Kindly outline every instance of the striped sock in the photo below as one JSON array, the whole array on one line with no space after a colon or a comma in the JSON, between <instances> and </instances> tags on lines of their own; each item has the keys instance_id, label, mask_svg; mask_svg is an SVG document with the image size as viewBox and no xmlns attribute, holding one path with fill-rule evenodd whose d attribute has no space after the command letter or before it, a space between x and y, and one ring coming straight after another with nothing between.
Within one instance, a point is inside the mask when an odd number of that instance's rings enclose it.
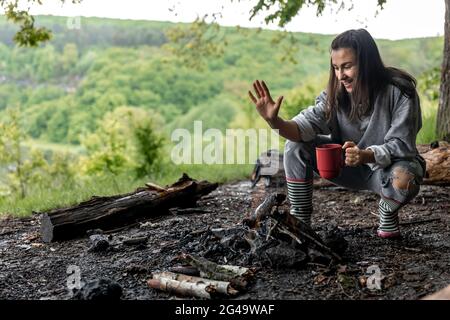
<instances>
[{"instance_id":1,"label":"striped sock","mask_svg":"<svg viewBox=\"0 0 450 320\"><path fill-rule=\"evenodd\" d=\"M391 200L381 197L379 204L379 216L380 218L378 231L379 230L386 232L399 232L398 210L401 205Z\"/></svg>"},{"instance_id":2,"label":"striped sock","mask_svg":"<svg viewBox=\"0 0 450 320\"><path fill-rule=\"evenodd\" d=\"M288 196L291 206L290 213L301 221L309 225L311 224L311 217L313 208L312 204L313 180L300 182L301 181L287 181L288 192Z\"/></svg>"}]
</instances>

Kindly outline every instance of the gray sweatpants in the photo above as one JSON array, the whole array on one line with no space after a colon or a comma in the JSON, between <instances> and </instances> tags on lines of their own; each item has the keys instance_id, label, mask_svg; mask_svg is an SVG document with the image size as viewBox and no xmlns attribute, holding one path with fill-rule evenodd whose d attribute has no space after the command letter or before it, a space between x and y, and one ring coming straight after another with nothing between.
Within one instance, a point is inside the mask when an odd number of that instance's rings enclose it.
<instances>
[{"instance_id":1,"label":"gray sweatpants","mask_svg":"<svg viewBox=\"0 0 450 320\"><path fill-rule=\"evenodd\" d=\"M409 202L418 194L424 174L422 167L417 160L407 161L402 160L393 162L390 166L383 169L373 170L368 165L362 165L355 167L344 166L340 176L329 180L336 185L355 190L369 190L374 192L385 198L393 201L402 206ZM331 143L326 137L318 136L312 142L293 142L288 140L285 145L284 158L284 167L287 181L308 181L312 180L314 176L314 172L318 173L315 150L315 146L325 143ZM398 172L407 172L408 181L407 188L397 188L398 185L394 183L394 179L398 179Z\"/></svg>"}]
</instances>

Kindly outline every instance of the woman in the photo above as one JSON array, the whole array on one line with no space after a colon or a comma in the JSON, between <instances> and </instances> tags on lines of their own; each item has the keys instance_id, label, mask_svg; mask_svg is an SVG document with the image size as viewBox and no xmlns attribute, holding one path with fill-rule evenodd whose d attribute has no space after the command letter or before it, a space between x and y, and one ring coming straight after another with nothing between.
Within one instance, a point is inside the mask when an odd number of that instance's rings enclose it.
<instances>
[{"instance_id":1,"label":"woman","mask_svg":"<svg viewBox=\"0 0 450 320\"><path fill-rule=\"evenodd\" d=\"M325 143L340 143L345 151L345 165L339 177L329 180L335 184L352 189L363 190L372 190L380 195L379 210L379 227L376 233L383 238L396 238L400 236L398 220L398 210L417 195L425 172L425 161L418 153L415 143L417 134L421 127L421 118L420 103L416 90L416 81L411 75L398 69L384 66L374 39L365 29L346 31L336 37L331 44L330 74L327 89L318 96L314 105L301 112L291 120L283 120L278 114L283 98L279 97L276 102L271 97L269 90L263 81L254 81L255 96L250 90L249 95L259 113L273 129L279 130L279 134L287 139L284 154L284 165L288 189L288 196L291 206L290 212L303 222L310 224L312 212L312 198L313 170L317 172L315 153L315 146Z\"/></svg>"}]
</instances>

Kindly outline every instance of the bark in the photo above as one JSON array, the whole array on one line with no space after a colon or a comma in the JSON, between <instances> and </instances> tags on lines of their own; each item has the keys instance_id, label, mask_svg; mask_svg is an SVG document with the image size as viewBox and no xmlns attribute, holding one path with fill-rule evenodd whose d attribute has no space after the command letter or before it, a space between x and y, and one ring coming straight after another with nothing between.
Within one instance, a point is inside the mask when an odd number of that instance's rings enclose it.
<instances>
[{"instance_id":1,"label":"bark","mask_svg":"<svg viewBox=\"0 0 450 320\"><path fill-rule=\"evenodd\" d=\"M201 282L199 283L185 282L164 278L159 279L151 279L147 281L149 287L178 295L195 297L207 299L211 299L211 295L207 291L208 284Z\"/></svg>"},{"instance_id":2,"label":"bark","mask_svg":"<svg viewBox=\"0 0 450 320\"><path fill-rule=\"evenodd\" d=\"M178 273L193 276L200 276L200 274L199 270L195 267L188 265L190 266L176 266L169 268L169 271L174 273Z\"/></svg>"},{"instance_id":3,"label":"bark","mask_svg":"<svg viewBox=\"0 0 450 320\"><path fill-rule=\"evenodd\" d=\"M419 151L421 155L426 161L426 173L422 184L435 185L450 185L450 144L444 141L439 142L439 147L435 148L431 148L428 145L418 146Z\"/></svg>"},{"instance_id":4,"label":"bark","mask_svg":"<svg viewBox=\"0 0 450 320\"><path fill-rule=\"evenodd\" d=\"M186 254L182 254L180 258L195 267L199 270L201 276L210 279L214 279L222 281L229 281L232 287L239 290L245 290L248 285L248 283L254 275L254 270L248 268L236 266L224 265L219 265L213 262L201 257L197 257L192 255Z\"/></svg>"},{"instance_id":5,"label":"bark","mask_svg":"<svg viewBox=\"0 0 450 320\"><path fill-rule=\"evenodd\" d=\"M444 47L442 68L441 73L440 96L439 101L439 105L437 117L437 121L436 125L438 138L446 141L450 143L450 72L450 0L445 0L445 14L444 37Z\"/></svg>"},{"instance_id":6,"label":"bark","mask_svg":"<svg viewBox=\"0 0 450 320\"><path fill-rule=\"evenodd\" d=\"M107 197L94 197L87 201L71 207L54 210L41 216L41 236L44 242L63 240L84 236L88 230L101 229L106 232L134 224L138 221L166 214L171 207L186 207L195 206L196 201L202 196L217 188L217 183L211 183L204 181L198 182L185 175L178 181L163 191L153 187L139 189L131 193Z\"/></svg>"},{"instance_id":7,"label":"bark","mask_svg":"<svg viewBox=\"0 0 450 320\"><path fill-rule=\"evenodd\" d=\"M211 295L212 294L230 295L234 295L238 294L238 291L231 287L230 282L204 278L170 272L161 272L153 274L152 278L158 280L163 281L164 279L173 280L181 282L187 282L197 284L206 284L206 287L204 287L204 290ZM203 286L200 287L203 289Z\"/></svg>"},{"instance_id":8,"label":"bark","mask_svg":"<svg viewBox=\"0 0 450 320\"><path fill-rule=\"evenodd\" d=\"M251 228L258 228L259 222L263 220L270 215L275 206L280 206L285 199L287 195L280 193L272 193L257 207L253 214L243 220L243 223Z\"/></svg>"}]
</instances>

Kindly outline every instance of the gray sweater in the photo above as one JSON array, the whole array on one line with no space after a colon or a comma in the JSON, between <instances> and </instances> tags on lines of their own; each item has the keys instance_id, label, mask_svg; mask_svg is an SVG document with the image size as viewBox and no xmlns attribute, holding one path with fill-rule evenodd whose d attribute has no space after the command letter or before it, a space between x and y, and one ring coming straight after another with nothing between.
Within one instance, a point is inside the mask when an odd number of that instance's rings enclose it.
<instances>
[{"instance_id":1,"label":"gray sweater","mask_svg":"<svg viewBox=\"0 0 450 320\"><path fill-rule=\"evenodd\" d=\"M330 135L331 140L341 144L347 141L354 141L360 149L371 149L374 153L376 163L368 165L374 170L387 167L396 160L417 160L425 170L425 162L416 149L416 136L422 125L420 103L418 96L407 98L395 85L389 85L382 94L378 95L375 101L373 111L369 116L364 117L360 120L350 121L347 111L339 110L334 120L327 124L325 113L326 91L322 92L316 99L315 106L311 106L301 112L292 119L296 122L300 130L302 140L306 142L313 140L317 134L324 135Z\"/></svg>"}]
</instances>

